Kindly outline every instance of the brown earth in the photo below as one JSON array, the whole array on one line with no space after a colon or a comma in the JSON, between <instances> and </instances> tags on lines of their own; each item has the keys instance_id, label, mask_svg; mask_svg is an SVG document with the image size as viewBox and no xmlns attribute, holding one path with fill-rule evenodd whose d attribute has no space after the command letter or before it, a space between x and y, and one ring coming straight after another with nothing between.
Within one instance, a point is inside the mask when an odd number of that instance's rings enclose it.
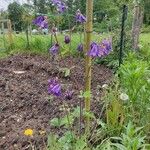
<instances>
[{"instance_id":1,"label":"brown earth","mask_svg":"<svg viewBox=\"0 0 150 150\"><path fill-rule=\"evenodd\" d=\"M44 147L44 142L47 136L42 134L48 134L58 130L50 127L49 121L53 118L62 116L65 114L60 109L61 106L64 99L54 97L53 101L49 101L49 96L47 92L47 86L48 80L57 76L65 89L69 88L74 90L74 94L72 100L66 100L66 102L70 108L74 108L79 105L79 100L78 96L80 90L83 90L84 80L84 61L78 58L69 57L57 62L51 61L47 58L42 56L32 55L17 55L7 58L0 60L0 150L29 150L30 140L35 147L40 150ZM92 111L98 116L101 111L100 97L102 92L98 87L106 83L110 83L112 74L111 70L102 65L94 65L93 69L92 92L93 95L92 100ZM59 70L63 67L72 67L70 76L66 78ZM23 134L25 129L32 128L34 132L33 137L29 138ZM19 71L25 71L23 72L17 72Z\"/></svg>"}]
</instances>

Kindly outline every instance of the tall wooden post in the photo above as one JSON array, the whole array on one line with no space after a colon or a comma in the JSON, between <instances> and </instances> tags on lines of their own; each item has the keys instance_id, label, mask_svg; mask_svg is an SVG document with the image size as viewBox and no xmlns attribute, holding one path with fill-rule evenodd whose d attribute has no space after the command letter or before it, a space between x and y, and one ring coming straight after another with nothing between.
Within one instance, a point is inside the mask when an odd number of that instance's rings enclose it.
<instances>
[{"instance_id":1,"label":"tall wooden post","mask_svg":"<svg viewBox=\"0 0 150 150\"><path fill-rule=\"evenodd\" d=\"M12 47L13 41L12 33L12 29L11 20L9 20L7 21L8 33L8 37L10 46Z\"/></svg>"},{"instance_id":2,"label":"tall wooden post","mask_svg":"<svg viewBox=\"0 0 150 150\"><path fill-rule=\"evenodd\" d=\"M86 34L85 39L86 37L85 42L85 57L86 55L85 62L85 92L91 92L91 70L92 66L91 57L89 56L87 56L87 52L89 51L91 42L93 26L93 0L87 0L86 3L86 17L87 17L85 33ZM90 112L91 98L92 97L89 96L85 97L85 109L88 114ZM88 133L90 128L90 119L88 115L86 118L86 133Z\"/></svg>"},{"instance_id":3,"label":"tall wooden post","mask_svg":"<svg viewBox=\"0 0 150 150\"><path fill-rule=\"evenodd\" d=\"M143 21L143 13L142 9L139 4L135 4L134 9L133 17L132 30L132 46L133 50L138 50L139 48L138 43L139 45L139 39L140 31Z\"/></svg>"},{"instance_id":4,"label":"tall wooden post","mask_svg":"<svg viewBox=\"0 0 150 150\"><path fill-rule=\"evenodd\" d=\"M2 27L2 31L4 44L4 49L6 49L6 44L5 35L4 26L4 22L1 22Z\"/></svg>"}]
</instances>

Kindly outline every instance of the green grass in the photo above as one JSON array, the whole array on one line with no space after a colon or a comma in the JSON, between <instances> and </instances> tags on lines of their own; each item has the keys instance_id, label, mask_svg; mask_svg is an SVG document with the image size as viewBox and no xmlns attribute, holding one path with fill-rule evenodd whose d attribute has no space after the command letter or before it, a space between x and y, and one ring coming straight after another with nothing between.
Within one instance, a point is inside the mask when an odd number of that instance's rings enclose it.
<instances>
[{"instance_id":1,"label":"green grass","mask_svg":"<svg viewBox=\"0 0 150 150\"><path fill-rule=\"evenodd\" d=\"M47 54L48 50L51 46L51 35L35 35L29 36L30 46L31 47L27 48L27 42L25 34L21 33L23 34L13 34L13 45L10 49L10 47L7 35L3 36L4 35L0 35L0 59L1 57L5 57L9 54L22 53L30 53L43 54ZM83 35L82 35L78 33L74 33L73 35L72 33L72 38L71 47L68 45L64 44L64 35L62 34L58 34L58 40L61 46L61 52L64 51L64 53L70 49L73 54L76 53L76 49L79 43L83 42ZM150 33L142 33L140 37L140 41L141 53L146 57L150 56ZM94 33L92 37L93 41L99 42L104 38L110 36L107 34L103 34L99 35ZM53 42L55 42L55 40L53 37Z\"/></svg>"},{"instance_id":2,"label":"green grass","mask_svg":"<svg viewBox=\"0 0 150 150\"><path fill-rule=\"evenodd\" d=\"M142 59L146 60L150 65L150 33L143 33L142 35L141 33L140 40L140 49L141 47L140 51L140 55L141 59Z\"/></svg>"},{"instance_id":3,"label":"green grass","mask_svg":"<svg viewBox=\"0 0 150 150\"><path fill-rule=\"evenodd\" d=\"M47 54L48 50L51 46L51 35L35 35L29 36L29 40L30 44L29 48L27 48L27 42L25 34L14 34L13 37L13 44L11 48L10 47L7 35L3 36L4 35L0 35L0 57L4 57L7 55L5 54L25 53L25 52L30 53L43 54ZM84 41L83 35L82 35L78 33L74 33L73 35L72 33L72 37L71 48L69 43L68 45L64 44L64 36L66 36L62 34L58 34L58 40L61 46L61 52L64 51L64 52L70 49L73 54L77 52L76 51L78 44ZM108 37L108 34L99 35L97 34L93 34L93 41L98 41L100 42L103 38ZM55 39L53 36L53 43L55 43Z\"/></svg>"},{"instance_id":4,"label":"green grass","mask_svg":"<svg viewBox=\"0 0 150 150\"><path fill-rule=\"evenodd\" d=\"M150 33L144 33L140 35L140 41L143 43L147 43L148 44L149 43L150 45ZM149 48L150 48L150 47L149 46Z\"/></svg>"}]
</instances>

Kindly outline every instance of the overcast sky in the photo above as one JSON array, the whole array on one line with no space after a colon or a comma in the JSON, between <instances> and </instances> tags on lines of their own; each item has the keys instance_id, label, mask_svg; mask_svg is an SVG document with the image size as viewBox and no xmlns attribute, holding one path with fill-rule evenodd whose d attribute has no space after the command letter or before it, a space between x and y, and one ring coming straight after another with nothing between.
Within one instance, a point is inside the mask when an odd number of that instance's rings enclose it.
<instances>
[{"instance_id":1,"label":"overcast sky","mask_svg":"<svg viewBox=\"0 0 150 150\"><path fill-rule=\"evenodd\" d=\"M6 10L10 2L11 3L14 1L16 1L20 3L21 4L26 2L26 0L0 0L0 11L2 9Z\"/></svg>"}]
</instances>

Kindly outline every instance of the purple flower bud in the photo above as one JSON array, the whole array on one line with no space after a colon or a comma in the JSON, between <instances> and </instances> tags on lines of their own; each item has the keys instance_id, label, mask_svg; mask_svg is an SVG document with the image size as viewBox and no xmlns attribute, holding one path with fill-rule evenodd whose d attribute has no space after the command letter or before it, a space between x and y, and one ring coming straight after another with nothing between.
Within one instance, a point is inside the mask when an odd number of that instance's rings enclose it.
<instances>
[{"instance_id":1,"label":"purple flower bud","mask_svg":"<svg viewBox=\"0 0 150 150\"><path fill-rule=\"evenodd\" d=\"M82 43L78 45L77 50L80 52L84 51L83 50L83 44Z\"/></svg>"},{"instance_id":2,"label":"purple flower bud","mask_svg":"<svg viewBox=\"0 0 150 150\"><path fill-rule=\"evenodd\" d=\"M64 42L67 44L71 43L70 42L70 37L67 35L66 34Z\"/></svg>"},{"instance_id":3,"label":"purple flower bud","mask_svg":"<svg viewBox=\"0 0 150 150\"><path fill-rule=\"evenodd\" d=\"M70 90L66 91L65 96L66 101L67 100L71 100L73 96L73 91L68 91Z\"/></svg>"},{"instance_id":4,"label":"purple flower bud","mask_svg":"<svg viewBox=\"0 0 150 150\"><path fill-rule=\"evenodd\" d=\"M53 80L49 80L48 83L48 94L51 94L56 96L60 96L61 94L61 86L58 81L57 79Z\"/></svg>"},{"instance_id":5,"label":"purple flower bud","mask_svg":"<svg viewBox=\"0 0 150 150\"><path fill-rule=\"evenodd\" d=\"M49 50L52 55L56 55L58 52L60 47L59 44L57 44L57 43L53 45Z\"/></svg>"},{"instance_id":6,"label":"purple flower bud","mask_svg":"<svg viewBox=\"0 0 150 150\"><path fill-rule=\"evenodd\" d=\"M77 10L76 15L76 21L82 23L86 22L86 17L81 14L80 10Z\"/></svg>"}]
</instances>

